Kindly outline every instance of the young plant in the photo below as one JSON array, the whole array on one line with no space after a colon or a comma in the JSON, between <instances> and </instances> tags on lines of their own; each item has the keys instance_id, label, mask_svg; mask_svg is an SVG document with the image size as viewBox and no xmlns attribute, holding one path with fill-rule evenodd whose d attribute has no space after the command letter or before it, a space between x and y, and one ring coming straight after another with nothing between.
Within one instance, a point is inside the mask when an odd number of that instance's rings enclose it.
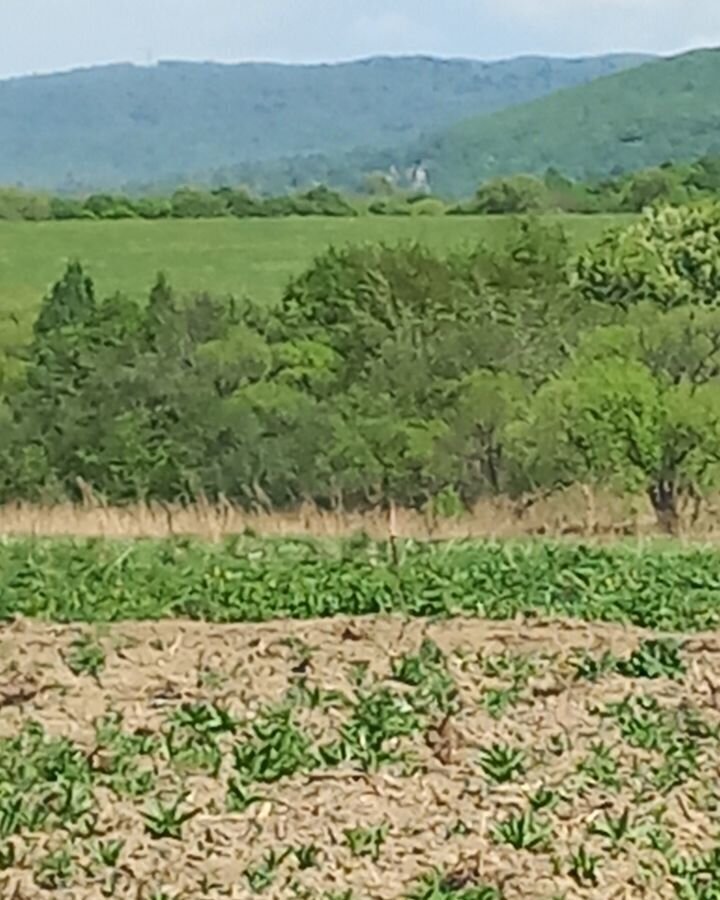
<instances>
[{"instance_id":1,"label":"young plant","mask_svg":"<svg viewBox=\"0 0 720 900\"><path fill-rule=\"evenodd\" d=\"M87 635L82 635L73 641L65 660L70 669L75 676L87 675L98 681L106 661L105 653L100 645Z\"/></svg>"},{"instance_id":2,"label":"young plant","mask_svg":"<svg viewBox=\"0 0 720 900\"><path fill-rule=\"evenodd\" d=\"M506 783L525 773L526 761L524 750L506 745L495 743L488 749L482 750L480 754L480 764L486 776L495 783Z\"/></svg>"},{"instance_id":3,"label":"young plant","mask_svg":"<svg viewBox=\"0 0 720 900\"><path fill-rule=\"evenodd\" d=\"M550 829L546 824L538 820L533 811L527 811L511 816L494 828L493 838L496 843L509 845L515 849L521 849L531 851L539 851L547 847L550 835Z\"/></svg>"},{"instance_id":4,"label":"young plant","mask_svg":"<svg viewBox=\"0 0 720 900\"><path fill-rule=\"evenodd\" d=\"M379 857L382 846L387 836L389 826L383 825L367 828L359 827L344 830L345 837L352 854L359 857L368 856L375 862Z\"/></svg>"},{"instance_id":5,"label":"young plant","mask_svg":"<svg viewBox=\"0 0 720 900\"><path fill-rule=\"evenodd\" d=\"M189 795L185 793L179 796L170 804L166 804L161 801L156 801L155 808L147 811L144 817L145 829L153 839L163 839L182 840L182 831L183 825L197 815L201 810L195 809L181 811L180 808Z\"/></svg>"}]
</instances>

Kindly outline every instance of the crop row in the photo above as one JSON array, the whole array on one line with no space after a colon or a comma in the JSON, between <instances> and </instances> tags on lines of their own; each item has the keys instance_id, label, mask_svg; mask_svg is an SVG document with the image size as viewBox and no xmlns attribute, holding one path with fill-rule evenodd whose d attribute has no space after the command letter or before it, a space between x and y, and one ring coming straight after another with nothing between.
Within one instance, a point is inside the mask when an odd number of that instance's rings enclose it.
<instances>
[{"instance_id":1,"label":"crop row","mask_svg":"<svg viewBox=\"0 0 720 900\"><path fill-rule=\"evenodd\" d=\"M134 542L13 540L0 544L0 618L7 620L18 615L62 622L104 622L141 619L184 618L214 622L256 622L279 618L301 619L391 613L442 618L461 614L502 620L520 615L559 616L619 622L669 631L712 629L720 623L720 554L709 548L684 549L676 545L639 547L623 546L603 547L545 543L504 544L476 542L424 545L405 543L397 547L360 540L329 543L245 538L218 545L183 540Z\"/></svg>"}]
</instances>

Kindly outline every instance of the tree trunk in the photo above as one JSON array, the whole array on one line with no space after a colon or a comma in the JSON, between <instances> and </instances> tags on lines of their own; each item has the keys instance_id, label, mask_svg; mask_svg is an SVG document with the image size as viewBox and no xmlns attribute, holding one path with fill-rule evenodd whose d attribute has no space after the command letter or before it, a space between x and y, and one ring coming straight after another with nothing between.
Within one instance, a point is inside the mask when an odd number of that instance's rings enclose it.
<instances>
[{"instance_id":1,"label":"tree trunk","mask_svg":"<svg viewBox=\"0 0 720 900\"><path fill-rule=\"evenodd\" d=\"M661 531L665 534L678 537L681 529L681 518L678 511L678 502L676 483L669 481L661 481L651 487L648 492L651 503L655 512L658 525Z\"/></svg>"}]
</instances>

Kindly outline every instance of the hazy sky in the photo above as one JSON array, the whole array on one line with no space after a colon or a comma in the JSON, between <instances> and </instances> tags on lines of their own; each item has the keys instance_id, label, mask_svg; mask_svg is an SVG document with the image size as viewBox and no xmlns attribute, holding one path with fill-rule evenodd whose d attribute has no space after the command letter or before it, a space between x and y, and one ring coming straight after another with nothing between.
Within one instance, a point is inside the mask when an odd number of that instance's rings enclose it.
<instances>
[{"instance_id":1,"label":"hazy sky","mask_svg":"<svg viewBox=\"0 0 720 900\"><path fill-rule=\"evenodd\" d=\"M171 58L231 61L264 59L294 62L330 61L371 55L421 53L482 58L495 58L530 53L577 55L619 50L637 50L667 53L697 46L720 45L720 0L0 0L0 76L61 69L113 61L145 62Z\"/></svg>"}]
</instances>

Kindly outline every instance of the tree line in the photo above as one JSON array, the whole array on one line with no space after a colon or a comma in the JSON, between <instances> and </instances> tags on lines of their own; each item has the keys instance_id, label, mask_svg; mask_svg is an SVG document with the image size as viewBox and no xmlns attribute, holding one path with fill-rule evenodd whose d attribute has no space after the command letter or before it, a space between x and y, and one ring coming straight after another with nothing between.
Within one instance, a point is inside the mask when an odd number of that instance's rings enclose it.
<instances>
[{"instance_id":1,"label":"tree line","mask_svg":"<svg viewBox=\"0 0 720 900\"><path fill-rule=\"evenodd\" d=\"M387 174L380 172L367 174L362 194L346 195L323 185L286 195L262 197L243 187L220 187L214 188L182 187L170 195L152 194L141 196L126 194L95 193L83 196L39 194L16 188L0 188L0 220L40 221L145 219L276 218L291 216L322 216L351 217L364 214L382 216L440 215L481 215L561 212L585 214L602 213L637 213L654 204L679 205L720 196L720 157L706 157L692 163L664 165L598 180L575 181L550 168L543 177L522 174L493 179L480 185L474 197L463 203L450 203L441 198L398 188Z\"/></svg>"},{"instance_id":2,"label":"tree line","mask_svg":"<svg viewBox=\"0 0 720 900\"><path fill-rule=\"evenodd\" d=\"M447 513L471 506L481 496L538 494L577 483L645 493L665 527L674 528L684 503L698 501L720 480L720 204L706 203L689 207L652 209L629 228L612 230L594 246L573 258L564 229L532 217L518 219L506 244L498 249L482 245L441 257L419 244L367 245L328 250L288 286L276 308L262 308L248 299L179 295L161 275L143 304L118 294L100 300L82 266L74 261L43 301L28 346L0 358L0 501L79 499L85 484L111 503L227 498L248 507L283 508L309 500L327 508L360 509L393 503Z\"/></svg>"}]
</instances>

